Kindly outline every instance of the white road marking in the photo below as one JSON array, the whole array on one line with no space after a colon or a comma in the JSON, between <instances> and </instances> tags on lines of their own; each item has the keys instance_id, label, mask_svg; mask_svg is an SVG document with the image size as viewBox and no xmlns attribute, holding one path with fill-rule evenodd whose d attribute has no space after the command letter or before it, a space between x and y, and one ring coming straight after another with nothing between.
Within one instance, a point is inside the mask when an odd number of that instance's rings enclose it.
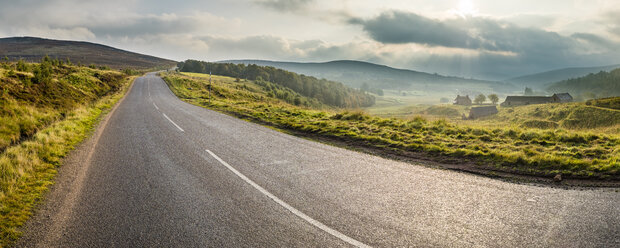
<instances>
[{"instance_id":1,"label":"white road marking","mask_svg":"<svg viewBox=\"0 0 620 248\"><path fill-rule=\"evenodd\" d=\"M184 130L174 122L164 113L162 113L165 118L167 119L176 127L182 132L184 132Z\"/></svg>"},{"instance_id":2,"label":"white road marking","mask_svg":"<svg viewBox=\"0 0 620 248\"><path fill-rule=\"evenodd\" d=\"M153 102L152 102L154 106L157 110L159 110L158 106Z\"/></svg>"},{"instance_id":3,"label":"white road marking","mask_svg":"<svg viewBox=\"0 0 620 248\"><path fill-rule=\"evenodd\" d=\"M371 247L342 233L329 227L298 210L288 204L269 192L241 173L220 158L208 149L206 151L213 157L235 174L260 192L274 201L292 213L311 224L320 229L354 246L359 247Z\"/></svg>"}]
</instances>

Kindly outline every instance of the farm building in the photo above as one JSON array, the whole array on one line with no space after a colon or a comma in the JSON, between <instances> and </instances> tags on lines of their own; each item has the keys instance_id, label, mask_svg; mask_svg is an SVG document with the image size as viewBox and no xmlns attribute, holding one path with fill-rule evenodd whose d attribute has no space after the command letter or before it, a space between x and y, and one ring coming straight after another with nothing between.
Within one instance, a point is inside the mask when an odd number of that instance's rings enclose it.
<instances>
[{"instance_id":1,"label":"farm building","mask_svg":"<svg viewBox=\"0 0 620 248\"><path fill-rule=\"evenodd\" d=\"M557 93L552 96L507 96L505 101L500 105L503 107L518 106L534 104L555 103L559 103L572 102L573 98L569 93Z\"/></svg>"},{"instance_id":2,"label":"farm building","mask_svg":"<svg viewBox=\"0 0 620 248\"><path fill-rule=\"evenodd\" d=\"M491 105L493 106L471 107L468 119L475 119L487 116L493 115L498 113L498 111L495 105Z\"/></svg>"},{"instance_id":3,"label":"farm building","mask_svg":"<svg viewBox=\"0 0 620 248\"><path fill-rule=\"evenodd\" d=\"M534 104L539 104L550 103L554 102L553 98L552 97L542 96L507 96L506 99L501 105L503 107L518 106Z\"/></svg>"},{"instance_id":4,"label":"farm building","mask_svg":"<svg viewBox=\"0 0 620 248\"><path fill-rule=\"evenodd\" d=\"M571 102L573 101L573 97L568 93L557 93L552 96L554 102L563 103L567 102Z\"/></svg>"},{"instance_id":5,"label":"farm building","mask_svg":"<svg viewBox=\"0 0 620 248\"><path fill-rule=\"evenodd\" d=\"M468 95L464 96L457 95L456 99L454 101L454 105L463 105L467 106L472 105L472 102Z\"/></svg>"}]
</instances>

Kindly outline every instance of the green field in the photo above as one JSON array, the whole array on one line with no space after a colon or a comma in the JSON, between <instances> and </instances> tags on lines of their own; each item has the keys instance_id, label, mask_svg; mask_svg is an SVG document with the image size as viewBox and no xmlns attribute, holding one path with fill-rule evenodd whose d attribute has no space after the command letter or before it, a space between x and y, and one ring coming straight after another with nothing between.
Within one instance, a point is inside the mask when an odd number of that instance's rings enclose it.
<instances>
[{"instance_id":1,"label":"green field","mask_svg":"<svg viewBox=\"0 0 620 248\"><path fill-rule=\"evenodd\" d=\"M496 123L489 119L471 122L459 121L458 117L432 120L416 115L406 118L385 118L369 115L361 111L322 108L298 107L267 95L262 87L250 81L236 82L231 78L220 77L213 82L211 103L207 96L207 79L191 74L166 73L163 77L177 96L190 103L228 113L277 128L312 137L323 137L382 150L423 153L431 160L445 161L449 158L458 163L468 163L481 168L523 174L542 176L551 176L561 173L566 177L599 178L620 178L620 152L618 148L619 134L614 132L606 133L601 131L617 126L615 117L592 119L587 115L589 106L579 103L549 106L549 113L530 113L530 109L542 106L527 106L523 108L507 109L495 117L503 123ZM510 118L505 114L510 111L528 116L533 120L538 118L556 122L560 128L549 129L543 124L512 122L520 118ZM453 107L447 105L429 112L454 115ZM585 129L590 122L596 122L598 129ZM565 115L560 114L566 108L572 111ZM603 112L612 110L595 107ZM456 111L464 111L456 107Z\"/></svg>"},{"instance_id":2,"label":"green field","mask_svg":"<svg viewBox=\"0 0 620 248\"><path fill-rule=\"evenodd\" d=\"M498 106L499 114L476 120L462 120L462 114L467 116L471 107L448 104L409 104L394 102L387 102L382 98L377 98L377 105L363 110L369 114L375 116L410 120L418 117L422 117L428 120L439 120L444 119L456 124L463 126L487 128L496 128L503 127L550 130L559 128L567 130L608 134L620 134L620 111L617 106L620 98L613 98L590 101L586 103L582 102L566 103L562 104L554 103L503 108Z\"/></svg>"},{"instance_id":3,"label":"green field","mask_svg":"<svg viewBox=\"0 0 620 248\"><path fill-rule=\"evenodd\" d=\"M56 60L46 60L41 63L1 63L0 78L0 149L0 246L6 246L18 238L20 234L19 227L27 220L47 189L53 182L57 167L61 165L62 159L80 142L85 139L98 122L100 116L111 108L123 95L133 78L117 71L103 70L68 65Z\"/></svg>"}]
</instances>

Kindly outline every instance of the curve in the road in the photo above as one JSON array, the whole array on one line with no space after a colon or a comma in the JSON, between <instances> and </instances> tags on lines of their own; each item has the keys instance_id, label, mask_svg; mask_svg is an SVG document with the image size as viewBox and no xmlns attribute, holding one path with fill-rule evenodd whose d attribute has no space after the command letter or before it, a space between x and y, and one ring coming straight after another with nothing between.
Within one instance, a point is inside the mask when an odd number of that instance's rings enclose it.
<instances>
[{"instance_id":1,"label":"curve in the road","mask_svg":"<svg viewBox=\"0 0 620 248\"><path fill-rule=\"evenodd\" d=\"M152 73L136 80L132 89L109 119L99 138L84 143L66 160L57 177L57 182L38 213L26 226L26 233L19 246L120 247L291 246L490 246L527 247L620 246L620 194L614 189L566 189L516 184L458 172L435 169L394 161L305 140L183 102L173 95L164 82ZM81 191L74 187L79 173L84 174ZM92 150L92 159L84 165L84 157ZM71 208L60 211L64 205Z\"/></svg>"}]
</instances>

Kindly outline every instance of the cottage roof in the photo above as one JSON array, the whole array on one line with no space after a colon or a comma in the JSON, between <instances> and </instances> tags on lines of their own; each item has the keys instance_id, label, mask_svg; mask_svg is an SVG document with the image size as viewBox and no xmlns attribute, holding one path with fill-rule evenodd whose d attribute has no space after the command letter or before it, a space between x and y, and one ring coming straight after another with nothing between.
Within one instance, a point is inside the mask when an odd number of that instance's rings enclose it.
<instances>
[{"instance_id":1,"label":"cottage roof","mask_svg":"<svg viewBox=\"0 0 620 248\"><path fill-rule=\"evenodd\" d=\"M508 102L543 102L552 100L552 97L544 96L507 96L505 101Z\"/></svg>"},{"instance_id":2,"label":"cottage roof","mask_svg":"<svg viewBox=\"0 0 620 248\"><path fill-rule=\"evenodd\" d=\"M498 113L498 111L495 105L493 105L489 106L473 107L470 109L469 118L472 119L487 116L492 115Z\"/></svg>"},{"instance_id":3,"label":"cottage roof","mask_svg":"<svg viewBox=\"0 0 620 248\"><path fill-rule=\"evenodd\" d=\"M553 95L556 96L559 100L566 101L571 101L573 99L571 95L568 93L557 93Z\"/></svg>"}]
</instances>

